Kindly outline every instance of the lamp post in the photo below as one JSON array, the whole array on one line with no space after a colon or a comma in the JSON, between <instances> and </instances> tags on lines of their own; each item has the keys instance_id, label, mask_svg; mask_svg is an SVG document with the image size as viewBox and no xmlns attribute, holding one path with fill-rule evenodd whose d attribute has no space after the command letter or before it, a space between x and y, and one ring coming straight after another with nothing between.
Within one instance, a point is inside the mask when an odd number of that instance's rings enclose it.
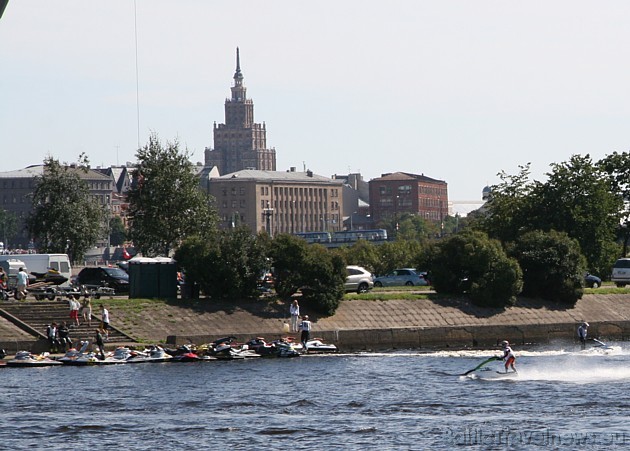
<instances>
[{"instance_id":1,"label":"lamp post","mask_svg":"<svg viewBox=\"0 0 630 451\"><path fill-rule=\"evenodd\" d=\"M266 219L266 228L268 235L273 239L273 235L271 225L271 218L273 214L273 208L270 208L270 206L269 201L267 201L265 210L263 208L263 213Z\"/></svg>"}]
</instances>

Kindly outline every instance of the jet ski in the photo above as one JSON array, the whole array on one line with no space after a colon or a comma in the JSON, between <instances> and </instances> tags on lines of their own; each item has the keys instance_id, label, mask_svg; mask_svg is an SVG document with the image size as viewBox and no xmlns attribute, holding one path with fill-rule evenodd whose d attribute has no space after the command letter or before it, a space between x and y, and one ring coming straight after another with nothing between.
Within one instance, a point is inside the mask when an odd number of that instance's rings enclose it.
<instances>
[{"instance_id":1,"label":"jet ski","mask_svg":"<svg viewBox=\"0 0 630 451\"><path fill-rule=\"evenodd\" d=\"M211 343L201 346L205 350L204 354L220 360L233 360L249 358L256 358L261 355L250 349L248 345L237 346L232 343L236 338L231 336L218 339Z\"/></svg>"},{"instance_id":2,"label":"jet ski","mask_svg":"<svg viewBox=\"0 0 630 451\"><path fill-rule=\"evenodd\" d=\"M13 359L7 361L6 364L7 367L39 367L48 366L61 365L62 363L56 360L49 358L49 353L47 352L37 355L32 354L28 351L18 351Z\"/></svg>"},{"instance_id":3,"label":"jet ski","mask_svg":"<svg viewBox=\"0 0 630 451\"><path fill-rule=\"evenodd\" d=\"M337 346L333 344L324 344L321 338L315 338L307 341L306 346L306 352L311 353L334 353L338 352Z\"/></svg>"},{"instance_id":4,"label":"jet ski","mask_svg":"<svg viewBox=\"0 0 630 451\"><path fill-rule=\"evenodd\" d=\"M152 345L140 351L131 351L131 356L127 359L127 363L157 363L166 362L172 360L174 357L167 353L161 346L156 345Z\"/></svg>"},{"instance_id":5,"label":"jet ski","mask_svg":"<svg viewBox=\"0 0 630 451\"><path fill-rule=\"evenodd\" d=\"M248 341L246 344L249 349L264 357L299 357L300 353L295 350L293 344L282 339L272 341L271 343L267 343L261 336Z\"/></svg>"},{"instance_id":6,"label":"jet ski","mask_svg":"<svg viewBox=\"0 0 630 451\"><path fill-rule=\"evenodd\" d=\"M198 349L194 345L190 344L191 345L182 345L175 349L165 349L165 352L173 358L169 361L176 362L190 362L205 361L216 360L216 358L208 355L200 354Z\"/></svg>"}]
</instances>

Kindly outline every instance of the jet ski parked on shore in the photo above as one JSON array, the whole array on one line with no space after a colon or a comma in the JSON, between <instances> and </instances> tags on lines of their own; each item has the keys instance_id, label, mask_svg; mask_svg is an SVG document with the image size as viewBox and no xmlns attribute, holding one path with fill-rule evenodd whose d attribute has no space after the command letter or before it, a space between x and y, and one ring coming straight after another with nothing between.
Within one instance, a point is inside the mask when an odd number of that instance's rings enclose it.
<instances>
[{"instance_id":1,"label":"jet ski parked on shore","mask_svg":"<svg viewBox=\"0 0 630 451\"><path fill-rule=\"evenodd\" d=\"M28 351L18 351L13 359L7 361L6 364L7 367L39 367L48 366L61 365L61 362L50 358L48 352L43 353L38 355L33 354Z\"/></svg>"}]
</instances>

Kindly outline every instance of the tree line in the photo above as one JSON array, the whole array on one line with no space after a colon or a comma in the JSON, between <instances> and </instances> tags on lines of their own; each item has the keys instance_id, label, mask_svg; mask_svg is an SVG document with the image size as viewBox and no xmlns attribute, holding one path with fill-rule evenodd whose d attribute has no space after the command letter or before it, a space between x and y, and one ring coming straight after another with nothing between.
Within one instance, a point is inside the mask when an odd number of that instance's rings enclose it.
<instances>
[{"instance_id":1,"label":"tree line","mask_svg":"<svg viewBox=\"0 0 630 451\"><path fill-rule=\"evenodd\" d=\"M277 295L285 299L300 289L313 308L327 314L334 312L343 296L346 264L358 264L377 274L383 274L397 267L414 267L430 271L432 284L438 293L467 295L478 305L501 306L512 304L519 293L572 304L582 296L584 272L588 271L606 277L616 258L626 254L629 237L630 154L616 152L596 162L587 156L574 155L566 162L552 164L545 181L530 180L530 164L520 166L518 174L499 173L500 183L491 187L490 198L482 208L465 218L447 217L440 226L413 215L404 215L380 224L396 239L380 246L361 241L350 247L328 250L316 245L309 245L290 235L269 236L240 227L220 231L214 199L201 189L187 150L181 150L178 141L163 143L152 133L147 144L137 151L137 165L132 172L133 182L128 194L128 230L121 230L120 219L113 219L90 196L87 187L78 174L51 157L46 159L44 173L37 181L33 199L33 210L27 222L28 230L42 252L67 252L76 261L105 233L117 232L117 240L129 239L144 256L174 255L189 279L197 284L210 298L245 298L258 296L257 283L262 273L274 267ZM87 170L90 162L82 155L79 167ZM5 212L0 218L11 225Z\"/></svg>"}]
</instances>

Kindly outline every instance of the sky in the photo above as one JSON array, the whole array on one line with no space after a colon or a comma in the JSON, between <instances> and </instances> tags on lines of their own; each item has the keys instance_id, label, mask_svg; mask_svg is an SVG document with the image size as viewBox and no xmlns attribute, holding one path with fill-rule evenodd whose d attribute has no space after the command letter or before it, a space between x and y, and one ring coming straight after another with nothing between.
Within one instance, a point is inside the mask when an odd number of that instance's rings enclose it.
<instances>
[{"instance_id":1,"label":"sky","mask_svg":"<svg viewBox=\"0 0 630 451\"><path fill-rule=\"evenodd\" d=\"M205 147L213 147L213 123L224 123L224 103L233 84L237 46L248 97L254 101L255 122L267 124L267 145L277 150L277 170L308 169L323 176L360 172L366 181L396 170L424 175L448 182L449 200L480 201L483 186L499 183L498 173L517 174L520 166L531 163L532 178L543 181L552 164L568 161L573 154L590 155L595 160L629 149L630 126L630 1L599 2L572 0L514 2L498 1L355 0L308 2L295 1L115 0L98 2L81 0L10 0L0 23L0 172L42 163L48 155L69 163L85 152L94 167L134 162L136 152L154 131L163 142L177 140L195 162L203 162Z\"/></svg>"}]
</instances>

